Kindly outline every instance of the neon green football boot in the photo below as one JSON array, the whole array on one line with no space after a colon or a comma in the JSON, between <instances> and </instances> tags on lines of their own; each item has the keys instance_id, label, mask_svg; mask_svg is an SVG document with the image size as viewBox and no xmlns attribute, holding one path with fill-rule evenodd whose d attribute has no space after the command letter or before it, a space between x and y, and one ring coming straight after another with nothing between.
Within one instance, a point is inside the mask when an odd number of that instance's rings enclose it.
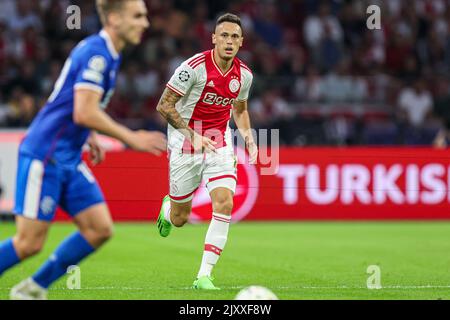
<instances>
[{"instance_id":1,"label":"neon green football boot","mask_svg":"<svg viewBox=\"0 0 450 320\"><path fill-rule=\"evenodd\" d=\"M157 221L157 227L159 231L159 234L163 237L167 237L170 233L172 227L171 223L167 221L164 217L164 212L163 208L165 203L170 200L170 199L169 195L166 195L163 200L159 215Z\"/></svg>"},{"instance_id":2,"label":"neon green football boot","mask_svg":"<svg viewBox=\"0 0 450 320\"><path fill-rule=\"evenodd\" d=\"M202 276L194 281L193 285L193 289L204 290L220 290L220 288L216 287L213 283L212 281L215 280L211 277L207 276Z\"/></svg>"}]
</instances>

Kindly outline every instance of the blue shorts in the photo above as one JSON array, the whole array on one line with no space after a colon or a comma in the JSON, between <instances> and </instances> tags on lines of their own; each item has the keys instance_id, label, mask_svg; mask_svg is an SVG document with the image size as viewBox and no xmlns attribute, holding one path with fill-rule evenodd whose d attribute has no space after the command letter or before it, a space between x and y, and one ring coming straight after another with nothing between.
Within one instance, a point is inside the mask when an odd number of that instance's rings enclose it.
<instances>
[{"instance_id":1,"label":"blue shorts","mask_svg":"<svg viewBox=\"0 0 450 320\"><path fill-rule=\"evenodd\" d=\"M54 218L57 207L59 206L73 218L77 214L94 205L104 202L104 197L94 177L89 169L83 161L78 165L70 168L61 166L48 162L44 165L43 161L24 155L19 155L17 177L15 204L14 213L31 219L51 222Z\"/></svg>"}]
</instances>

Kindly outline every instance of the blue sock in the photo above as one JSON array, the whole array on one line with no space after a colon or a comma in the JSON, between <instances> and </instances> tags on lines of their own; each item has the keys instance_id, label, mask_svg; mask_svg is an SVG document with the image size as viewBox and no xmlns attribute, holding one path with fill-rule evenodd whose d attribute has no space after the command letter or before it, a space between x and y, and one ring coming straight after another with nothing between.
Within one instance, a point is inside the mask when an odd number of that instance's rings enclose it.
<instances>
[{"instance_id":1,"label":"blue sock","mask_svg":"<svg viewBox=\"0 0 450 320\"><path fill-rule=\"evenodd\" d=\"M76 265L84 258L90 254L95 250L78 231L76 232L64 240L52 255L32 277L34 281L42 287L47 288L54 282L66 273L69 266Z\"/></svg>"},{"instance_id":2,"label":"blue sock","mask_svg":"<svg viewBox=\"0 0 450 320\"><path fill-rule=\"evenodd\" d=\"M13 245L13 243L12 238L10 238L0 244L0 275L4 273L4 272L20 262L20 260Z\"/></svg>"}]
</instances>

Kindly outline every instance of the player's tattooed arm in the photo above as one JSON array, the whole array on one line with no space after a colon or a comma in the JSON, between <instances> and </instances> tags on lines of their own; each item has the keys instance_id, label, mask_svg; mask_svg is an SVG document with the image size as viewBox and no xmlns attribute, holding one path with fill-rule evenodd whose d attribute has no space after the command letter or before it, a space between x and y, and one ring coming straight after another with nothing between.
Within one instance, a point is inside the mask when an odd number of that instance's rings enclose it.
<instances>
[{"instance_id":1,"label":"player's tattooed arm","mask_svg":"<svg viewBox=\"0 0 450 320\"><path fill-rule=\"evenodd\" d=\"M166 87L157 106L157 111L165 118L168 123L176 129L183 133L188 139L192 140L194 136L194 132L182 118L179 113L176 109L175 104L183 97Z\"/></svg>"},{"instance_id":2,"label":"player's tattooed arm","mask_svg":"<svg viewBox=\"0 0 450 320\"><path fill-rule=\"evenodd\" d=\"M215 142L208 138L204 137L197 133L191 128L188 125L182 118L176 109L175 105L181 98L181 96L168 88L166 88L161 97L157 107L157 110L168 122L171 125L183 134L191 143L195 151L199 151L203 152L206 150L213 152L215 152Z\"/></svg>"}]
</instances>

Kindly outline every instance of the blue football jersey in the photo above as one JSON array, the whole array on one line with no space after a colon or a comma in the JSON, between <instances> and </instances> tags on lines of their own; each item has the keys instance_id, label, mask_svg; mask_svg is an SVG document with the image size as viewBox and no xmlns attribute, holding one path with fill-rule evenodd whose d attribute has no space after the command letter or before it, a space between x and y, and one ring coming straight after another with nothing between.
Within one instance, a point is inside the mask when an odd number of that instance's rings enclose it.
<instances>
[{"instance_id":1,"label":"blue football jersey","mask_svg":"<svg viewBox=\"0 0 450 320\"><path fill-rule=\"evenodd\" d=\"M85 88L97 91L102 94L100 107L105 108L114 92L116 76L120 65L120 56L115 49L107 32L102 31L83 40L73 49L62 70L58 80L55 84L54 89L46 104L40 111L32 123L20 147L19 152L45 162L50 161L65 166L77 165L81 159L82 148L90 134L90 129L75 124L73 120L74 100L74 91L78 88Z\"/></svg>"}]
</instances>

